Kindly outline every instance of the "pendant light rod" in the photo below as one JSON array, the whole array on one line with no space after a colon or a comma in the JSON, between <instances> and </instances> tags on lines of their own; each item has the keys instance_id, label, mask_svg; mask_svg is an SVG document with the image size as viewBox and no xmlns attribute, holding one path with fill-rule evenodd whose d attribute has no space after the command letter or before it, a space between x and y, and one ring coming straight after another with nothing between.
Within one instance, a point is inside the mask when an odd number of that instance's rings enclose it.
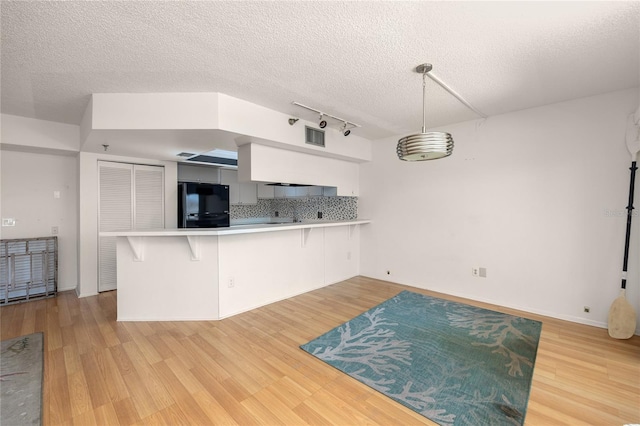
<instances>
[{"instance_id":1,"label":"pendant light rod","mask_svg":"<svg viewBox=\"0 0 640 426\"><path fill-rule=\"evenodd\" d=\"M425 69L423 72L423 116L422 133L426 133L426 77L428 70Z\"/></svg>"},{"instance_id":2,"label":"pendant light rod","mask_svg":"<svg viewBox=\"0 0 640 426\"><path fill-rule=\"evenodd\" d=\"M336 116L329 114L308 106L302 104L297 102L292 102L292 104L317 113L321 115L321 116L325 116L333 119L340 122L345 123L354 127L363 127L360 125L355 123Z\"/></svg>"},{"instance_id":3,"label":"pendant light rod","mask_svg":"<svg viewBox=\"0 0 640 426\"><path fill-rule=\"evenodd\" d=\"M450 87L439 78L433 74L428 72L430 70L424 71L420 70L423 66L428 64L419 65L416 69L416 72L422 73L430 78L448 92L456 98L462 103L478 115L483 118L487 118L488 116L480 111L472 105L458 93Z\"/></svg>"}]
</instances>

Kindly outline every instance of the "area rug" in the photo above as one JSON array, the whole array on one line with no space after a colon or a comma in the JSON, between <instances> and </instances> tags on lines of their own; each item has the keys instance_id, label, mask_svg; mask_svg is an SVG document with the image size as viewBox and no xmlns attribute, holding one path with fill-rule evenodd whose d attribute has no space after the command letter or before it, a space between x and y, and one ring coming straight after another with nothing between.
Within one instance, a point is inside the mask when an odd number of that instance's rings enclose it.
<instances>
[{"instance_id":1,"label":"area rug","mask_svg":"<svg viewBox=\"0 0 640 426\"><path fill-rule=\"evenodd\" d=\"M442 425L504 425L523 424L528 401L541 327L540 322L415 293L404 291L390 299L306 344L302 345L302 349L343 372L435 422Z\"/></svg>"},{"instance_id":2,"label":"area rug","mask_svg":"<svg viewBox=\"0 0 640 426\"><path fill-rule=\"evenodd\" d=\"M43 368L43 333L37 333L2 341L0 347L0 425L42 425L42 390Z\"/></svg>"}]
</instances>

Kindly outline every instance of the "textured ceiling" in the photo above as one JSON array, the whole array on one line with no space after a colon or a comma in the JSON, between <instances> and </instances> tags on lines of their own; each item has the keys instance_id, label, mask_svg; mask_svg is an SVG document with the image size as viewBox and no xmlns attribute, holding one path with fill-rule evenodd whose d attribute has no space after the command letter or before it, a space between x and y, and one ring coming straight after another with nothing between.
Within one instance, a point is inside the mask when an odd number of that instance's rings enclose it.
<instances>
[{"instance_id":1,"label":"textured ceiling","mask_svg":"<svg viewBox=\"0 0 640 426\"><path fill-rule=\"evenodd\" d=\"M365 1L247 2L65 1L61 2L1 1L1 106L4 113L78 125L91 93L128 92L220 92L299 117L314 119L316 115L291 104L293 100L364 125L353 132L372 139L419 130L422 122L421 77L411 71L418 63L432 62L435 74L488 116L631 87L639 86L640 2L429 2ZM478 117L432 81L427 79L428 128Z\"/></svg>"}]
</instances>

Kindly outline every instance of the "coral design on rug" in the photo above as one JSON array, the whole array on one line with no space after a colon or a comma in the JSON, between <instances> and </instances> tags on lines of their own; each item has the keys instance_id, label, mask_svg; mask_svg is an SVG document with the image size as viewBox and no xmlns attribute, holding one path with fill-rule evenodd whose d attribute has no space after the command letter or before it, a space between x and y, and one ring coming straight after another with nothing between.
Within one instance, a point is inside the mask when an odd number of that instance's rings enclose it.
<instances>
[{"instance_id":1,"label":"coral design on rug","mask_svg":"<svg viewBox=\"0 0 640 426\"><path fill-rule=\"evenodd\" d=\"M541 326L539 322L405 291L301 347L301 348L343 372L441 425L476 424L523 424L529 392Z\"/></svg>"}]
</instances>

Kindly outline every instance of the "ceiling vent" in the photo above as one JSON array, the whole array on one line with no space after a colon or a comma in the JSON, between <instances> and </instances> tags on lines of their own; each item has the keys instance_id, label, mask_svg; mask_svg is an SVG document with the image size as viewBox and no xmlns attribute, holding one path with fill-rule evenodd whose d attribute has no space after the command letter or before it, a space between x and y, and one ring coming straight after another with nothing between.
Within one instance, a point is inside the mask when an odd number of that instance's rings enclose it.
<instances>
[{"instance_id":1,"label":"ceiling vent","mask_svg":"<svg viewBox=\"0 0 640 426\"><path fill-rule=\"evenodd\" d=\"M189 158L185 161L191 162L202 163L206 163L211 165L233 167L237 167L238 160L234 159L204 155L197 155L197 156Z\"/></svg>"},{"instance_id":2,"label":"ceiling vent","mask_svg":"<svg viewBox=\"0 0 640 426\"><path fill-rule=\"evenodd\" d=\"M177 156L185 158L185 162L227 168L237 168L238 160L238 152L219 149L214 149L212 150L198 154L194 154L183 152L177 155Z\"/></svg>"},{"instance_id":3,"label":"ceiling vent","mask_svg":"<svg viewBox=\"0 0 640 426\"><path fill-rule=\"evenodd\" d=\"M305 143L321 147L325 147L325 131L305 126Z\"/></svg>"}]
</instances>

